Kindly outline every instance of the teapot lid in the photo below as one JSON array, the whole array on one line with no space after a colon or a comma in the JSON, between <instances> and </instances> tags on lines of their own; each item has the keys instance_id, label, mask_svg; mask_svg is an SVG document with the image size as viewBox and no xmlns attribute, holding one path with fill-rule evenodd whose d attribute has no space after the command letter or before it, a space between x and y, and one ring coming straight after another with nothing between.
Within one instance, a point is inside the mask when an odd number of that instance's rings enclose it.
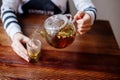
<instances>
[{"instance_id":1,"label":"teapot lid","mask_svg":"<svg viewBox=\"0 0 120 80\"><path fill-rule=\"evenodd\" d=\"M56 14L58 15L54 15L46 19L45 24L45 28L51 30L60 30L61 29L67 24L68 20L68 19L65 15L61 14Z\"/></svg>"}]
</instances>

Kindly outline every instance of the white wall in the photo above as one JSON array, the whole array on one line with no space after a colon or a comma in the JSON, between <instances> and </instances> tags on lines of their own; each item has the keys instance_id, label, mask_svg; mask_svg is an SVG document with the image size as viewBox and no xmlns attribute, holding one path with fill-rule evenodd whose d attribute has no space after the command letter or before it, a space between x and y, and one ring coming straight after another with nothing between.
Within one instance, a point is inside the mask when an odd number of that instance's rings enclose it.
<instances>
[{"instance_id":1,"label":"white wall","mask_svg":"<svg viewBox=\"0 0 120 80\"><path fill-rule=\"evenodd\" d=\"M110 21L110 24L112 28L114 35L119 46L120 49L120 0L92 0L95 5L97 9L97 19L108 20ZM71 11L73 15L76 13L76 10L72 1L73 0L69 0L71 6L70 7Z\"/></svg>"},{"instance_id":2,"label":"white wall","mask_svg":"<svg viewBox=\"0 0 120 80\"><path fill-rule=\"evenodd\" d=\"M120 49L120 0L93 0L94 3L98 11L97 13L97 17L98 15L97 19L109 20L113 31L114 35L119 46Z\"/></svg>"},{"instance_id":3,"label":"white wall","mask_svg":"<svg viewBox=\"0 0 120 80\"><path fill-rule=\"evenodd\" d=\"M77 11L73 2L73 0L69 0L69 6L70 4L69 8L70 6L70 11L72 15L75 15Z\"/></svg>"}]
</instances>

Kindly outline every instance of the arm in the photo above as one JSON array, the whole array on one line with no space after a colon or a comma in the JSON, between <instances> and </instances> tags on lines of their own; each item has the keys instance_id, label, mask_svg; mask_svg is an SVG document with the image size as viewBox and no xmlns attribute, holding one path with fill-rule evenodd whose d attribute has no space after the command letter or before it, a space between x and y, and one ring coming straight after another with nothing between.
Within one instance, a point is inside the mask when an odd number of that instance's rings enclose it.
<instances>
[{"instance_id":1,"label":"arm","mask_svg":"<svg viewBox=\"0 0 120 80\"><path fill-rule=\"evenodd\" d=\"M9 36L10 36L11 39L13 39L13 35L18 32L22 32L20 27L18 23L18 21L16 15L19 3L20 3L20 0L2 0L1 12L1 16L3 24L4 24L4 28Z\"/></svg>"},{"instance_id":2,"label":"arm","mask_svg":"<svg viewBox=\"0 0 120 80\"><path fill-rule=\"evenodd\" d=\"M86 32L91 29L92 24L93 25L96 18L96 9L94 5L91 0L73 0L74 3L78 11L78 12L74 17L75 21L76 20L78 24L78 31L81 35L82 34Z\"/></svg>"},{"instance_id":3,"label":"arm","mask_svg":"<svg viewBox=\"0 0 120 80\"><path fill-rule=\"evenodd\" d=\"M29 61L29 57L28 57L26 49L24 48L22 44L25 44L28 40L29 42L29 38L23 35L21 29L20 25L18 23L17 16L16 15L19 3L20 3L20 0L2 0L2 4L3 3L1 7L1 15L2 21L4 25L4 29L5 29L7 33L10 37L12 41L12 47L13 49L17 54L18 55L27 61Z\"/></svg>"}]
</instances>

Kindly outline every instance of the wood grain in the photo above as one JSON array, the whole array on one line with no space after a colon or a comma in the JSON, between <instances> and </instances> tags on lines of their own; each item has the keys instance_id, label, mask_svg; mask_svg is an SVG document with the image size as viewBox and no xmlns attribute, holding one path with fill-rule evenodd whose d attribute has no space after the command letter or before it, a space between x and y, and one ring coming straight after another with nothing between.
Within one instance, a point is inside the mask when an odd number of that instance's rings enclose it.
<instances>
[{"instance_id":1,"label":"wood grain","mask_svg":"<svg viewBox=\"0 0 120 80\"><path fill-rule=\"evenodd\" d=\"M119 80L120 78L120 51L117 44L110 26L110 23L107 21L97 20L90 31L87 33L83 35L79 35L77 34L76 38L73 44L68 47L64 49L56 49L52 47L46 42L44 38L41 38L38 34L38 38L41 40L42 44L42 51L40 57L39 62L35 63L28 63L19 57L12 49L10 45L11 45L11 41L4 30L2 24L0 24L0 79L3 80ZM24 34L30 37L30 36L38 26L42 28L45 20L48 16L44 15L28 15L28 16L20 18L19 18Z\"/></svg>"}]
</instances>

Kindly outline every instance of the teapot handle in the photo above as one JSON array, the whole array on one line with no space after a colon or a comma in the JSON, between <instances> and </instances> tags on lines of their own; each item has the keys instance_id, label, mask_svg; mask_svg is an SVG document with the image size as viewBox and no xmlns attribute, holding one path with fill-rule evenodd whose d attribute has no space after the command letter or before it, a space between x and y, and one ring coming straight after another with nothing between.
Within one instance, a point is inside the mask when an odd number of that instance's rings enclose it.
<instances>
[{"instance_id":1,"label":"teapot handle","mask_svg":"<svg viewBox=\"0 0 120 80\"><path fill-rule=\"evenodd\" d=\"M72 19L72 15L70 14L65 14L66 17L69 18L68 21L70 23L74 23L75 21L75 19Z\"/></svg>"}]
</instances>

